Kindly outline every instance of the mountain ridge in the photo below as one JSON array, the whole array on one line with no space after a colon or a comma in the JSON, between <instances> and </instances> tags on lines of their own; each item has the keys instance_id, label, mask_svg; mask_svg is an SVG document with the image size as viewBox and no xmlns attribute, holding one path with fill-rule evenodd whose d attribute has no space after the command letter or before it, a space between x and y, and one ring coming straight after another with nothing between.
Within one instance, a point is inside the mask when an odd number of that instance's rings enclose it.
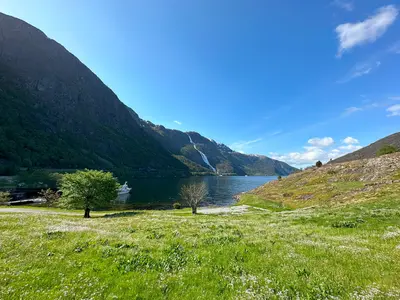
<instances>
[{"instance_id":1,"label":"mountain ridge","mask_svg":"<svg viewBox=\"0 0 400 300\"><path fill-rule=\"evenodd\" d=\"M385 145L392 145L399 149L400 149L400 132L397 132L380 139L374 142L367 146L353 152L340 157L333 160L329 163L339 163L351 161L376 157L378 150Z\"/></svg>"},{"instance_id":2,"label":"mountain ridge","mask_svg":"<svg viewBox=\"0 0 400 300\"><path fill-rule=\"evenodd\" d=\"M63 46L35 27L22 20L0 13L0 99L0 176L14 173L20 168L70 169L97 168L113 171L120 179L127 179L131 177L157 177L174 176L183 177L192 174L210 174L210 169L201 158L199 151L204 152L210 160L210 164L219 169L223 174L250 175L286 175L295 169L281 162L277 162L267 157L251 157L234 152L226 146L206 138L195 132L185 133L148 123L140 119L137 113L120 101L116 94L93 72ZM194 141L197 150L190 144L188 133Z\"/></svg>"},{"instance_id":3,"label":"mountain ridge","mask_svg":"<svg viewBox=\"0 0 400 300\"><path fill-rule=\"evenodd\" d=\"M19 19L0 13L0 96L2 100L0 104L1 111L0 122L0 172L4 174L17 167L50 168L101 168L111 170L124 177L133 175L138 176L185 176L189 174L187 167L172 156L133 121L129 112L112 90L108 87L88 68L56 41L48 38L42 31Z\"/></svg>"},{"instance_id":4,"label":"mountain ridge","mask_svg":"<svg viewBox=\"0 0 400 300\"><path fill-rule=\"evenodd\" d=\"M224 144L203 136L197 132L193 131L184 132L176 129L169 129L161 125L156 125L149 121L145 121L141 119L136 114L136 121L166 149L188 166L191 171L195 173L207 172L210 173L210 169L201 157L198 150L204 153L207 157L210 164L216 169L217 174L236 175L280 175L285 176L298 170L283 162L272 159L264 155L254 154L244 154L234 151ZM189 136L196 146L197 151L190 142ZM195 164L193 167L188 164L187 160Z\"/></svg>"}]
</instances>

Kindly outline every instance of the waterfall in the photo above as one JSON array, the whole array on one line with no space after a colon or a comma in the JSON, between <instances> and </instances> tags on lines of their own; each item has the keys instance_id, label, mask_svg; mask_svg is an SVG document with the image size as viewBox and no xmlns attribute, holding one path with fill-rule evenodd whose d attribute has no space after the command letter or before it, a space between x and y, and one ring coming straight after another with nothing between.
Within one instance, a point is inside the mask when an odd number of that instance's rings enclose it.
<instances>
[{"instance_id":1,"label":"waterfall","mask_svg":"<svg viewBox=\"0 0 400 300\"><path fill-rule=\"evenodd\" d=\"M216 174L216 169L210 164L206 155L197 148L195 144L192 140L189 134L187 134L189 138L190 143L194 146L195 150L197 150L201 156L201 157L205 164L207 164Z\"/></svg>"}]
</instances>

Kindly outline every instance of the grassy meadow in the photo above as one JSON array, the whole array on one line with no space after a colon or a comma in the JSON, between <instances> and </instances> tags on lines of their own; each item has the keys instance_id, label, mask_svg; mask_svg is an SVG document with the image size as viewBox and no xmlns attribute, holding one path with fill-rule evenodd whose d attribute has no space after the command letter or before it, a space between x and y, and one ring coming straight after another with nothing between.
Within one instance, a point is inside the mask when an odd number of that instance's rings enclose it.
<instances>
[{"instance_id":1,"label":"grassy meadow","mask_svg":"<svg viewBox=\"0 0 400 300\"><path fill-rule=\"evenodd\" d=\"M400 299L400 154L388 157L328 166L295 174L279 181L271 182L242 196L239 203L251 206L242 214L192 216L189 209L162 211L93 212L91 219L82 219L83 211L64 211L60 209L32 208L0 208L0 299L309 299Z\"/></svg>"},{"instance_id":2,"label":"grassy meadow","mask_svg":"<svg viewBox=\"0 0 400 300\"><path fill-rule=\"evenodd\" d=\"M83 219L81 213L64 213L59 210L40 210L34 213L0 213L0 299L254 299L400 299L400 201L397 193L378 202L370 202L337 208L321 208L275 211L252 209L241 215L202 215L192 216L188 210L162 211L147 211L94 213L92 219Z\"/></svg>"}]
</instances>

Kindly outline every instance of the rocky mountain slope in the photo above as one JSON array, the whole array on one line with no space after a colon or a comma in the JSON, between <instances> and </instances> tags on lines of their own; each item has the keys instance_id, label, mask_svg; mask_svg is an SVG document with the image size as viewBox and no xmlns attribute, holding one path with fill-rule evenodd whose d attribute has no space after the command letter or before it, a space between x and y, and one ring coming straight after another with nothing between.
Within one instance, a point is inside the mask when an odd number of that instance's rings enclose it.
<instances>
[{"instance_id":1,"label":"rocky mountain slope","mask_svg":"<svg viewBox=\"0 0 400 300\"><path fill-rule=\"evenodd\" d=\"M121 176L129 175L146 176L181 176L189 174L187 167L167 151L138 125L127 108L107 86L92 72L74 56L58 43L48 38L43 32L21 20L0 13L0 174L12 173L18 167L58 168L99 168L112 170Z\"/></svg>"},{"instance_id":2,"label":"rocky mountain slope","mask_svg":"<svg viewBox=\"0 0 400 300\"><path fill-rule=\"evenodd\" d=\"M218 143L203 136L196 132L184 132L177 130L168 129L162 126L141 120L131 112L134 117L146 132L160 142L162 146L190 168L192 173L215 173L212 168L214 168L218 174L253 175L287 175L297 170L283 162L275 160L265 156L259 155L248 155L239 153L234 151L225 145ZM207 158L210 166L204 161L199 151L201 151ZM196 145L196 150L190 139Z\"/></svg>"},{"instance_id":3,"label":"rocky mountain slope","mask_svg":"<svg viewBox=\"0 0 400 300\"><path fill-rule=\"evenodd\" d=\"M376 157L376 153L385 145L392 145L399 149L400 149L400 132L398 132L381 139L373 143L372 144L361 149L343 156L336 159L331 162L332 163L338 163L356 160Z\"/></svg>"},{"instance_id":4,"label":"rocky mountain slope","mask_svg":"<svg viewBox=\"0 0 400 300\"><path fill-rule=\"evenodd\" d=\"M240 197L242 203L264 207L276 206L277 204L282 208L294 208L316 206L322 205L325 206L338 205L373 200L377 198L385 198L398 197L400 194L400 153L395 153L369 159L357 160L343 163L331 164L327 164L320 168L313 167L304 171L293 174L279 181L270 182Z\"/></svg>"},{"instance_id":5,"label":"rocky mountain slope","mask_svg":"<svg viewBox=\"0 0 400 300\"><path fill-rule=\"evenodd\" d=\"M286 164L263 156L245 155L233 151L226 146L210 140L195 132L185 133L180 131L167 129L141 120L136 113L121 102L113 92L88 68L62 46L39 30L23 21L0 13L0 175L14 174L19 168L73 169L84 168L93 168L111 170L121 179L133 176L186 176L190 174L215 174L213 167L221 174L254 175L286 175L296 170ZM205 155L209 160L209 164L205 163Z\"/></svg>"}]
</instances>

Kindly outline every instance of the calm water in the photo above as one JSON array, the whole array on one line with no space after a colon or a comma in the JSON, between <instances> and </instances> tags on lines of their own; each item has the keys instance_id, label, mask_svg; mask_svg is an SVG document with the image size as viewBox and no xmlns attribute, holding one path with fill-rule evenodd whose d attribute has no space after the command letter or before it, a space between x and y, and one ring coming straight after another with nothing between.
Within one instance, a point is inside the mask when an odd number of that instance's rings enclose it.
<instances>
[{"instance_id":1,"label":"calm water","mask_svg":"<svg viewBox=\"0 0 400 300\"><path fill-rule=\"evenodd\" d=\"M265 183L276 179L276 176L225 176L221 177L217 176L206 176L204 177L197 177L166 179L137 179L129 181L129 186L132 187L131 195L124 200L124 204L136 206L158 206L169 205L175 202L179 201L179 192L182 185L185 184L205 181L209 190L209 196L207 200L207 204L224 206L234 204L233 195L253 189Z\"/></svg>"}]
</instances>

